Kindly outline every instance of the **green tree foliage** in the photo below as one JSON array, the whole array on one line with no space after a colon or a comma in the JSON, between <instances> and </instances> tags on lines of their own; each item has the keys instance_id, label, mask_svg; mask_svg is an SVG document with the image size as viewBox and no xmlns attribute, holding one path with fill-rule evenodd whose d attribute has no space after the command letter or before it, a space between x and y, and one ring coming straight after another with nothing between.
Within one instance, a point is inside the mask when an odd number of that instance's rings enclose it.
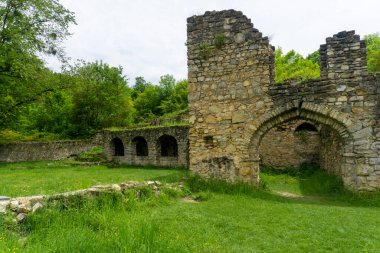
<instances>
[{"instance_id":1,"label":"green tree foliage","mask_svg":"<svg viewBox=\"0 0 380 253\"><path fill-rule=\"evenodd\" d=\"M55 0L0 0L0 80L1 84L0 91L0 128L6 127L11 121L15 119L16 115L21 108L39 99L46 94L60 88L62 84L55 82L60 79L51 80L56 77L49 70L45 68L43 63L38 56L42 54L54 55L63 61L64 53L60 43L69 35L68 30L69 25L75 23L74 15Z\"/></svg>"},{"instance_id":2,"label":"green tree foliage","mask_svg":"<svg viewBox=\"0 0 380 253\"><path fill-rule=\"evenodd\" d=\"M164 100L168 99L171 95L173 93L176 82L176 81L172 75L167 75L169 74L160 77L159 85L161 89L161 99Z\"/></svg>"},{"instance_id":3,"label":"green tree foliage","mask_svg":"<svg viewBox=\"0 0 380 253\"><path fill-rule=\"evenodd\" d=\"M187 109L188 105L187 95L188 93L187 89L188 85L187 80L176 82L175 78L171 75L165 75L160 77L159 85L148 84L143 92L139 93L137 97L134 101L134 106L136 110L136 115L135 122L145 122L149 121L153 118L159 117L165 114L173 113Z\"/></svg>"},{"instance_id":4,"label":"green tree foliage","mask_svg":"<svg viewBox=\"0 0 380 253\"><path fill-rule=\"evenodd\" d=\"M188 108L188 82L187 80L184 80L177 82L174 87L173 91L169 97L166 100L162 101L161 105L160 106L164 114L169 113L171 113L184 110Z\"/></svg>"},{"instance_id":5,"label":"green tree foliage","mask_svg":"<svg viewBox=\"0 0 380 253\"><path fill-rule=\"evenodd\" d=\"M281 48L278 48L275 53L275 60L276 72L275 81L278 83L291 79L299 81L316 78L319 78L320 74L320 71L318 63L315 63L316 59L311 56L308 60L304 58L298 53L296 53L293 49L284 55Z\"/></svg>"},{"instance_id":6,"label":"green tree foliage","mask_svg":"<svg viewBox=\"0 0 380 253\"><path fill-rule=\"evenodd\" d=\"M151 85L151 83L144 81L146 80L142 77L140 76L135 78L135 84L132 88L132 98L135 99L136 99L139 94L144 92L147 87Z\"/></svg>"},{"instance_id":7,"label":"green tree foliage","mask_svg":"<svg viewBox=\"0 0 380 253\"><path fill-rule=\"evenodd\" d=\"M367 61L368 71L371 72L380 72L380 38L379 33L373 33L375 34L370 34L365 36L367 53Z\"/></svg>"},{"instance_id":8,"label":"green tree foliage","mask_svg":"<svg viewBox=\"0 0 380 253\"><path fill-rule=\"evenodd\" d=\"M311 60L314 63L319 65L320 55L319 56L319 52L318 50L310 54L306 57L307 60Z\"/></svg>"},{"instance_id":9,"label":"green tree foliage","mask_svg":"<svg viewBox=\"0 0 380 253\"><path fill-rule=\"evenodd\" d=\"M125 77L122 72L122 68L111 67L107 64L102 62L96 62L92 63L83 63L77 66L72 70L73 74L76 78L76 88L73 95L72 121L75 126L75 131L70 133L71 137L77 135L82 136L89 135L95 131L106 127L119 126L126 126L132 122L133 112L132 102L129 88Z\"/></svg>"},{"instance_id":10,"label":"green tree foliage","mask_svg":"<svg viewBox=\"0 0 380 253\"><path fill-rule=\"evenodd\" d=\"M150 85L148 85L144 91L145 92L140 93L134 102L134 106L136 110L136 115L135 122L144 122L151 120L151 119L162 115L162 111L160 107L161 101L162 101L161 96L161 90L160 86Z\"/></svg>"}]
</instances>

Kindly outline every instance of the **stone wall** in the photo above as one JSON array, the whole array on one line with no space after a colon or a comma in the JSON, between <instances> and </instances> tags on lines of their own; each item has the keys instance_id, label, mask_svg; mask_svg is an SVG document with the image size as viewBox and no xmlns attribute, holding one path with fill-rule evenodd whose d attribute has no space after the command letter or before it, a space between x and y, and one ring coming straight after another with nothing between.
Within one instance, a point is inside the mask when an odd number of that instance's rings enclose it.
<instances>
[{"instance_id":1,"label":"stone wall","mask_svg":"<svg viewBox=\"0 0 380 253\"><path fill-rule=\"evenodd\" d=\"M266 133L262 140L259 148L259 152L261 163L265 165L273 166L277 168L296 167L303 163L314 163L319 164L319 155L320 137L318 131L302 130L298 131L297 127L301 126L306 121L300 120L296 120L288 123L281 124L273 128Z\"/></svg>"},{"instance_id":2,"label":"stone wall","mask_svg":"<svg viewBox=\"0 0 380 253\"><path fill-rule=\"evenodd\" d=\"M39 142L21 142L5 144L0 144L0 162L18 162L25 161L48 160L57 160L64 159L69 157L76 156L83 152L91 150L93 147L101 145L100 136L97 136L94 140L84 141L61 141Z\"/></svg>"},{"instance_id":3,"label":"stone wall","mask_svg":"<svg viewBox=\"0 0 380 253\"><path fill-rule=\"evenodd\" d=\"M298 83L274 84L274 49L258 30L254 28L250 20L240 12L232 10L215 12L207 12L203 15L188 18L187 32L190 128L189 132L190 154L190 169L194 172L207 176L217 176L231 181L240 180L257 184L259 179L259 147L265 134L274 127L293 120L305 120L326 128L336 133L342 144L338 146L340 163L325 164L328 171L338 171L347 187L359 190L374 190L380 188L380 121L379 116L380 80L379 76L367 73L365 45L354 32L341 32L326 40L326 44L320 47L321 65L321 79ZM321 145L321 154L328 154L328 145Z\"/></svg>"},{"instance_id":4,"label":"stone wall","mask_svg":"<svg viewBox=\"0 0 380 253\"><path fill-rule=\"evenodd\" d=\"M340 138L339 134L332 129L328 127L322 127L320 132L321 136L321 141L320 152L319 163L322 169L332 174L338 175L342 175L341 167L339 166L343 161L343 157L342 150L343 152L344 141Z\"/></svg>"},{"instance_id":5,"label":"stone wall","mask_svg":"<svg viewBox=\"0 0 380 253\"><path fill-rule=\"evenodd\" d=\"M159 127L138 129L134 129L119 131L103 131L103 150L108 160L131 165L152 165L166 167L188 167L188 126L173 126L171 127ZM123 152L118 154L115 152L117 148L116 148L114 140L121 140Z\"/></svg>"}]
</instances>

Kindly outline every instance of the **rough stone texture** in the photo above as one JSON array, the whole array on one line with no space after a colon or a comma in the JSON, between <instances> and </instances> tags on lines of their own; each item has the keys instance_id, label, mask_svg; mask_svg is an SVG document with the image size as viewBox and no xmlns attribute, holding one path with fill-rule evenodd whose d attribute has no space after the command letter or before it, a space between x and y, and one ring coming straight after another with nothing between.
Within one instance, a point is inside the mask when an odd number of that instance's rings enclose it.
<instances>
[{"instance_id":1,"label":"rough stone texture","mask_svg":"<svg viewBox=\"0 0 380 253\"><path fill-rule=\"evenodd\" d=\"M184 167L188 167L188 126L173 126L171 127L159 127L140 129L135 129L119 131L104 131L103 136L103 150L108 160L131 165L152 165L166 167L176 167L180 166ZM171 150L166 150L170 153L162 153L162 149L172 144L160 141L163 136L175 140L177 147L177 151ZM122 142L124 155L115 155L115 146L113 141L117 138ZM137 141L135 141L144 139L147 145L147 153L143 152L138 155Z\"/></svg>"},{"instance_id":2,"label":"rough stone texture","mask_svg":"<svg viewBox=\"0 0 380 253\"><path fill-rule=\"evenodd\" d=\"M296 131L297 127L301 125L306 121L302 120L296 120L291 122L278 125L270 130L263 138L260 145L259 150L260 159L262 164L276 167L277 168L282 168L298 166L302 163L319 163L319 158L320 136L318 132L308 131Z\"/></svg>"},{"instance_id":3,"label":"rough stone texture","mask_svg":"<svg viewBox=\"0 0 380 253\"><path fill-rule=\"evenodd\" d=\"M71 156L76 156L83 152L91 150L93 147L101 145L101 138L98 134L93 140L87 141L62 141L40 142L22 142L6 144L0 144L0 162L17 162L24 161L47 160L58 160L70 157Z\"/></svg>"},{"instance_id":4,"label":"rough stone texture","mask_svg":"<svg viewBox=\"0 0 380 253\"><path fill-rule=\"evenodd\" d=\"M0 201L0 214L4 213L8 210L12 213L15 218L15 222L21 223L27 219L28 214L41 209L47 205L47 203L54 203L58 200L68 201L68 197L73 196L80 196L95 197L105 193L111 193L116 192L123 193L127 190L133 189L136 190L136 198L139 198L141 189L148 187L154 191L155 196L159 195L162 189L173 189L182 190L183 186L181 183L177 184L162 184L158 181L151 181L141 182L129 181L121 184L99 185L86 189L79 190L51 195L39 196L19 197L4 201Z\"/></svg>"},{"instance_id":5,"label":"rough stone texture","mask_svg":"<svg viewBox=\"0 0 380 253\"><path fill-rule=\"evenodd\" d=\"M323 140L320 151L322 167L329 171L339 174L348 188L359 190L374 190L380 188L380 129L379 114L380 80L379 76L367 73L365 45L354 32L341 32L326 40L326 44L321 46L321 79L308 81L300 84L290 83L274 84L274 49L258 30L254 28L250 20L240 12L232 10L216 12L207 12L203 15L188 18L187 31L190 129L189 130L190 168L193 172L208 176L215 176L229 180L241 180L257 184L259 180L259 146L264 135L272 128L292 120L302 119L321 126L321 129L329 129L320 137L331 138ZM214 39L222 35L225 39L223 45L217 47ZM327 158L330 151L335 151L331 159ZM335 146L327 145L328 141L333 141Z\"/></svg>"}]
</instances>

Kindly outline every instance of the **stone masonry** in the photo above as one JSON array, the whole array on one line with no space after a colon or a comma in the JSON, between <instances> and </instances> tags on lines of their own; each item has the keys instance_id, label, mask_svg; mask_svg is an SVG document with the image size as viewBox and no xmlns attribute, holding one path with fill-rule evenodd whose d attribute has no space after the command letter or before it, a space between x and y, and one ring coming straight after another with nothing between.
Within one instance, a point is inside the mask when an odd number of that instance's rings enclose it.
<instances>
[{"instance_id":1,"label":"stone masonry","mask_svg":"<svg viewBox=\"0 0 380 253\"><path fill-rule=\"evenodd\" d=\"M299 127L306 123L304 120L297 120L281 124L273 128L266 133L261 142L259 149L260 163L266 165L282 169L288 167L296 167L304 163L310 163L319 164L320 135L317 129L315 131L305 130L298 130Z\"/></svg>"},{"instance_id":2,"label":"stone masonry","mask_svg":"<svg viewBox=\"0 0 380 253\"><path fill-rule=\"evenodd\" d=\"M293 120L305 120L320 126L320 136L321 140L319 160L322 168L341 177L348 188L359 190L374 190L380 188L380 128L379 115L380 79L378 75L367 74L365 44L353 31L341 32L326 40L326 44L320 46L321 79L300 83L274 84L274 49L269 42L252 24L250 20L239 11L228 10L207 12L203 15L188 18L187 31L190 127L189 132L189 164L191 171L202 175L223 178L231 181L240 180L255 184L259 184L259 147L264 135L272 128Z\"/></svg>"},{"instance_id":3,"label":"stone masonry","mask_svg":"<svg viewBox=\"0 0 380 253\"><path fill-rule=\"evenodd\" d=\"M103 151L108 160L120 163L132 165L152 165L166 167L188 167L188 126L173 126L171 127L160 127L135 129L116 131L104 131L102 135L103 137Z\"/></svg>"}]
</instances>

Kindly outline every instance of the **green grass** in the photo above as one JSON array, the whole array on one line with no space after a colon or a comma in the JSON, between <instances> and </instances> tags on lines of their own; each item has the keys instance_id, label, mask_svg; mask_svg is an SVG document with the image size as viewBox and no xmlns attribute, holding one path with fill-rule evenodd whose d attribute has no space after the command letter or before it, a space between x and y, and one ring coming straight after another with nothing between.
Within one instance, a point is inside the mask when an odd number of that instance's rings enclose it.
<instances>
[{"instance_id":1,"label":"green grass","mask_svg":"<svg viewBox=\"0 0 380 253\"><path fill-rule=\"evenodd\" d=\"M86 166L79 163L70 163L70 161L39 161L37 162L7 163L0 163L0 195L13 197L55 193L87 188L94 185L112 183L119 183L133 180L138 181L149 180L174 181L178 180L188 173L186 170L171 169L163 169L152 167L143 167L120 166L112 168L102 165L98 165Z\"/></svg>"},{"instance_id":2,"label":"green grass","mask_svg":"<svg viewBox=\"0 0 380 253\"><path fill-rule=\"evenodd\" d=\"M95 199L75 199L71 205L59 203L29 216L25 223L18 225L13 225L9 222L10 216L0 216L0 252L179 252L340 252L377 252L380 248L379 195L365 196L352 194L339 188L340 181L317 170L280 173L263 170L262 178L273 178L266 182L268 188L297 193L301 196L297 198L284 197L269 191L261 190L242 183L231 184L218 180L204 180L198 177L188 177L183 194L188 194L202 201L195 203L184 202L177 194L166 192L157 198L146 190L144 199L135 199L136 193L132 191L121 194L105 195ZM141 177L153 170L117 168L120 175L130 170L141 170L133 176ZM174 179L185 172L177 170L175 176L163 174L159 176ZM310 186L305 190L303 181L310 181ZM103 169L108 173L116 169ZM283 181L286 176L294 180ZM318 178L323 180L318 184ZM328 179L329 183L323 183Z\"/></svg>"},{"instance_id":3,"label":"green grass","mask_svg":"<svg viewBox=\"0 0 380 253\"><path fill-rule=\"evenodd\" d=\"M313 195L335 195L345 192L343 182L337 177L333 175L330 175L320 170L318 165L308 164L303 164L298 168L291 167L283 169L277 169L272 167L264 166L261 167L261 171L260 178L265 184L269 185L271 190L287 192L308 196Z\"/></svg>"}]
</instances>

